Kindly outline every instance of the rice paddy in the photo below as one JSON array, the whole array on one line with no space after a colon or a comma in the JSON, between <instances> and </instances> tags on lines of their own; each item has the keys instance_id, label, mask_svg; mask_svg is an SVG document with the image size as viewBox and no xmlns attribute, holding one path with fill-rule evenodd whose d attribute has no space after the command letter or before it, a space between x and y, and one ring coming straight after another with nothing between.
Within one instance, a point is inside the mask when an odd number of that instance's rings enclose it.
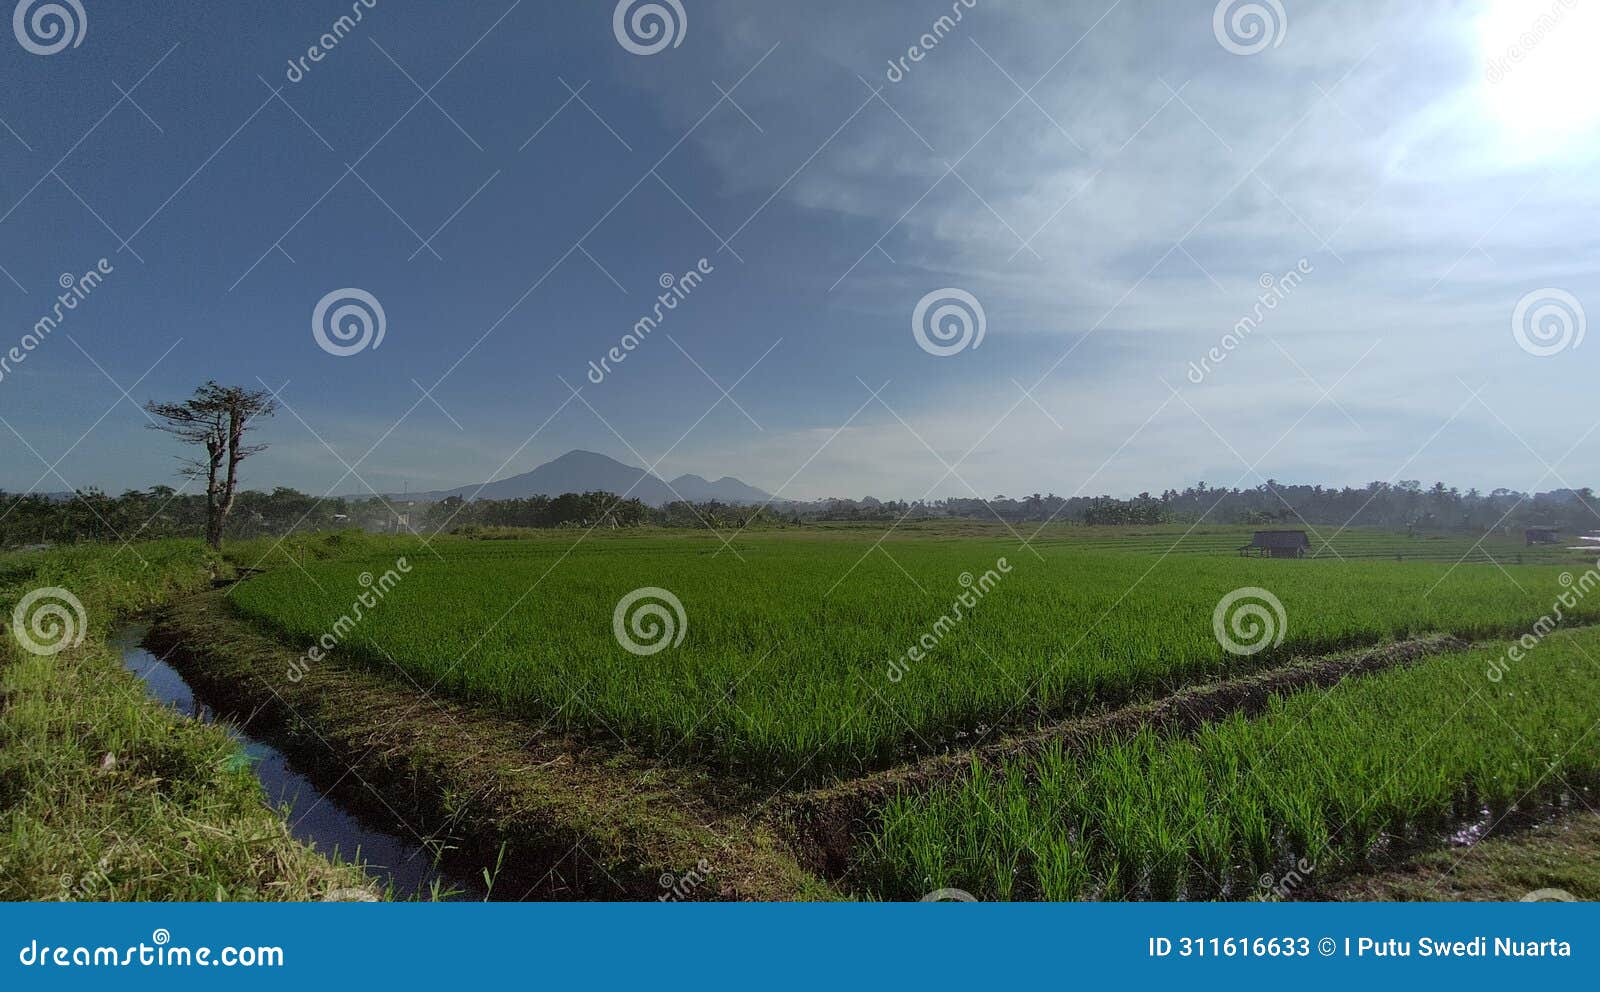
<instances>
[{"instance_id":1,"label":"rice paddy","mask_svg":"<svg viewBox=\"0 0 1600 992\"><path fill-rule=\"evenodd\" d=\"M958 537L936 529L876 543L880 530L743 535L729 551L711 536L567 536L484 542L444 541L405 549L410 570L355 622L340 623L373 576L394 568L394 552L278 568L238 584L230 596L242 614L294 645L308 647L338 627L335 656L403 670L420 685L609 741L777 780L846 776L968 739L971 735L1147 697L1190 683L1258 669L1291 654L1320 653L1438 630L1477 638L1519 633L1562 592L1560 564L1505 565L1355 558L1298 561L1242 559L1227 552L1162 554L1182 531L1160 533L1162 544L1109 547L1051 532L1031 551L989 532ZM1230 654L1213 631L1213 611L1224 596L1241 587L1261 587L1282 602L1284 622L1254 655ZM613 613L630 592L648 587L669 591L683 606L654 616L674 623L667 640L645 655L625 649ZM1600 616L1599 595L1568 613L1574 619ZM1246 531L1223 531L1230 551ZM1354 530L1348 547L1373 538Z\"/></svg>"},{"instance_id":2,"label":"rice paddy","mask_svg":"<svg viewBox=\"0 0 1600 992\"><path fill-rule=\"evenodd\" d=\"M1377 846L1430 836L1464 821L1490 827L1510 809L1548 802L1588 805L1600 768L1593 685L1600 672L1600 630L1553 634L1497 680L1490 677L1506 649L1502 644L1435 658L1412 668L1365 676L1329 690L1279 698L1257 719L1224 719L1187 738L1150 733L1071 754L1057 748L990 773L977 766L962 781L889 803L861 860L879 894L912 898L936 888L962 888L981 898L1020 899L1252 897L1284 894L1280 880L1291 870L1302 880L1364 863Z\"/></svg>"}]
</instances>

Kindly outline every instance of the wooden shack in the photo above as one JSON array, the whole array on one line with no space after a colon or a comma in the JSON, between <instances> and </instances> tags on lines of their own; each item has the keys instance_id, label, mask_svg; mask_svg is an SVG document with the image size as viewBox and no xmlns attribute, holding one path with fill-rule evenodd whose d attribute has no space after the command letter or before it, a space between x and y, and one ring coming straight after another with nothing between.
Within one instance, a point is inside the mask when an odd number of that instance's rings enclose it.
<instances>
[{"instance_id":1,"label":"wooden shack","mask_svg":"<svg viewBox=\"0 0 1600 992\"><path fill-rule=\"evenodd\" d=\"M1525 546L1530 546L1546 544L1559 544L1559 529L1554 527L1531 527L1525 529Z\"/></svg>"},{"instance_id":2,"label":"wooden shack","mask_svg":"<svg viewBox=\"0 0 1600 992\"><path fill-rule=\"evenodd\" d=\"M1251 556L1281 558L1304 558L1311 545L1305 530L1264 530L1255 532L1250 543L1239 549L1241 556Z\"/></svg>"}]
</instances>

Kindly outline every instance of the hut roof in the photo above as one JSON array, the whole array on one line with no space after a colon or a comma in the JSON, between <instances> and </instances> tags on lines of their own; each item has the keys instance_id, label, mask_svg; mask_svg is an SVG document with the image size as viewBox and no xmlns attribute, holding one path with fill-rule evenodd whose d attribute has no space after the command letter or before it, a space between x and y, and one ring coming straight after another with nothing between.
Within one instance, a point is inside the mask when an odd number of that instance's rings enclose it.
<instances>
[{"instance_id":1,"label":"hut roof","mask_svg":"<svg viewBox=\"0 0 1600 992\"><path fill-rule=\"evenodd\" d=\"M1278 548L1304 548L1310 546L1310 542L1305 532L1301 530L1267 530L1254 532L1250 547L1273 549Z\"/></svg>"}]
</instances>

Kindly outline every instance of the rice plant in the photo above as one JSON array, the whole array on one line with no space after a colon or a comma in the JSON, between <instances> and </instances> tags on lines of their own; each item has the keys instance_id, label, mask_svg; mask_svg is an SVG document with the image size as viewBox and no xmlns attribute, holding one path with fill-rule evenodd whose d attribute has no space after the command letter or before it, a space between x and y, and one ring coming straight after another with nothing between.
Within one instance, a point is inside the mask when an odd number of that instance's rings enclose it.
<instances>
[{"instance_id":1,"label":"rice plant","mask_svg":"<svg viewBox=\"0 0 1600 992\"><path fill-rule=\"evenodd\" d=\"M1042 561L1013 543L984 539L892 539L874 551L871 533L741 537L737 560L710 537L557 537L495 542L437 541L434 553L418 547L355 545L356 559L298 560L242 582L231 595L242 612L303 651L332 630L373 576L391 568L399 547L412 570L337 641L335 659L402 665L418 683L601 738L771 778L850 775L923 751L959 744L990 728L1076 713L1264 667L1295 653L1317 653L1441 630L1471 636L1513 634L1547 611L1560 587L1558 566L1522 566L1517 588L1494 566L1377 561L1278 561L1082 550L1067 541L1041 547ZM1284 603L1283 643L1248 657L1225 652L1213 631L1213 610L1222 596L1241 586L1265 586ZM645 657L626 650L613 632L614 609L628 593L645 586L668 589L683 606L682 641ZM965 575L990 573L1002 557L1010 568L974 606L953 611ZM1600 595L1572 615L1600 616Z\"/></svg>"},{"instance_id":2,"label":"rice plant","mask_svg":"<svg viewBox=\"0 0 1600 992\"><path fill-rule=\"evenodd\" d=\"M926 794L891 800L861 854L862 872L881 896L911 898L932 888L958 887L984 898L1254 898L1287 865L1306 865L1319 880L1366 862L1376 849L1431 838L1460 823L1496 819L1514 805L1530 809L1541 803L1587 803L1600 774L1600 701L1592 691L1600 668L1600 629L1554 633L1497 682L1486 676L1506 645L1494 644L1347 681L1328 691L1309 691L1278 699L1257 719L1229 718L1188 737L1148 732L1072 754L1057 748L990 773L980 768Z\"/></svg>"}]
</instances>

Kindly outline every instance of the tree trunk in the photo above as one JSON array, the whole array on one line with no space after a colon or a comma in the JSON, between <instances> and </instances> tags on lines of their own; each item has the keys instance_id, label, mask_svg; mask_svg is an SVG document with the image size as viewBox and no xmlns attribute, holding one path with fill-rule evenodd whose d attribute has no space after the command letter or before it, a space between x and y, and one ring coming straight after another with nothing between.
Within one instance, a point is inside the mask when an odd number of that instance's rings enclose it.
<instances>
[{"instance_id":1,"label":"tree trunk","mask_svg":"<svg viewBox=\"0 0 1600 992\"><path fill-rule=\"evenodd\" d=\"M220 494L218 475L224 451L220 442L208 446L207 513L205 539L208 546L215 550L221 550L223 523L227 511Z\"/></svg>"}]
</instances>

